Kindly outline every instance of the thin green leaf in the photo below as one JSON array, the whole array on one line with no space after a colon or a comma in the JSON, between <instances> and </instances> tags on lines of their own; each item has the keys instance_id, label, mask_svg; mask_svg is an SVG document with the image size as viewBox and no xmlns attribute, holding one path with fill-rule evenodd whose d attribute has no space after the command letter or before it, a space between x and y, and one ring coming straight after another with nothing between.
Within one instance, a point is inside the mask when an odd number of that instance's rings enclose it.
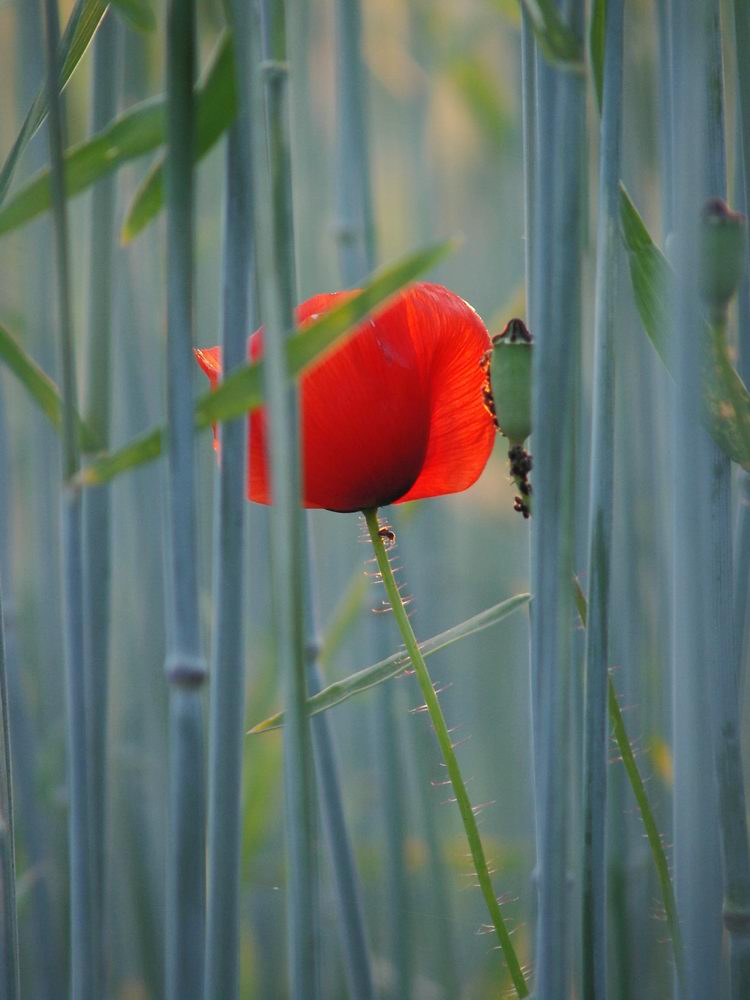
<instances>
[{"instance_id":1,"label":"thin green leaf","mask_svg":"<svg viewBox=\"0 0 750 1000\"><path fill-rule=\"evenodd\" d=\"M659 881L667 924L675 955L675 965L680 976L683 965L683 951L676 902L663 843L627 732L615 686L610 675L608 679L608 707L614 738L639 810ZM587 601L578 579L574 578L574 595L577 611L585 629L587 624L588 612Z\"/></svg>"},{"instance_id":2,"label":"thin green leaf","mask_svg":"<svg viewBox=\"0 0 750 1000\"><path fill-rule=\"evenodd\" d=\"M409 667L410 660L407 653L402 650L375 664L328 686L307 700L309 714L313 716L402 673ZM530 595L525 593L515 596L490 608L420 644L422 655L427 656L441 650L467 636L483 630L503 620L530 601ZM258 734L279 728L284 724L284 713L280 712L266 719L254 726L249 733Z\"/></svg>"},{"instance_id":3,"label":"thin green leaf","mask_svg":"<svg viewBox=\"0 0 750 1000\"><path fill-rule=\"evenodd\" d=\"M156 18L153 10L148 0L111 0L114 5L132 27L142 32L152 32L156 26Z\"/></svg>"},{"instance_id":4,"label":"thin green leaf","mask_svg":"<svg viewBox=\"0 0 750 1000\"><path fill-rule=\"evenodd\" d=\"M583 66L583 49L580 39L568 27L562 19L558 10L552 0L520 0L529 17L539 46L549 61L565 68L581 71Z\"/></svg>"},{"instance_id":5,"label":"thin green leaf","mask_svg":"<svg viewBox=\"0 0 750 1000\"><path fill-rule=\"evenodd\" d=\"M108 6L108 0L78 0L60 42L60 60L63 66L60 78L60 89L63 89L88 46ZM4 201L18 162L24 150L46 117L48 108L46 83L40 89L25 119L21 129L0 172L0 205Z\"/></svg>"},{"instance_id":6,"label":"thin green leaf","mask_svg":"<svg viewBox=\"0 0 750 1000\"><path fill-rule=\"evenodd\" d=\"M66 194L72 196L82 191L129 160L145 154L163 144L165 125L164 101L161 97L144 102L128 110L103 131L68 150L65 157ZM0 235L19 227L50 208L51 203L49 170L45 169L14 195L0 210Z\"/></svg>"},{"instance_id":7,"label":"thin green leaf","mask_svg":"<svg viewBox=\"0 0 750 1000\"><path fill-rule=\"evenodd\" d=\"M203 82L199 84L194 162L198 162L211 149L234 120L237 112L237 100L235 78L234 55L231 32L226 29L220 37ZM126 214L122 230L122 238L125 243L129 242L151 222L161 209L164 201L164 156L154 163L136 192Z\"/></svg>"},{"instance_id":8,"label":"thin green leaf","mask_svg":"<svg viewBox=\"0 0 750 1000\"><path fill-rule=\"evenodd\" d=\"M447 255L456 246L452 240L410 255L388 268L378 272L367 285L342 304L307 325L287 342L288 374L295 379L314 361L319 360L344 336L376 309ZM250 362L230 374L215 391L209 391L197 400L195 408L196 427L202 430L217 422L233 419L261 406L263 402L262 362ZM163 430L157 429L137 439L116 452L102 457L81 470L77 482L83 486L97 485L108 481L124 471L159 457L163 443Z\"/></svg>"},{"instance_id":9,"label":"thin green leaf","mask_svg":"<svg viewBox=\"0 0 750 1000\"><path fill-rule=\"evenodd\" d=\"M52 424L59 432L62 419L62 407L60 393L55 383L27 353L14 337L0 325L0 359L16 377ZM78 422L81 445L84 451L96 451L100 446L100 442L92 430L78 416Z\"/></svg>"},{"instance_id":10,"label":"thin green leaf","mask_svg":"<svg viewBox=\"0 0 750 1000\"><path fill-rule=\"evenodd\" d=\"M605 31L607 0L593 0L589 41L591 62L598 107L601 110L603 81L605 42Z\"/></svg>"},{"instance_id":11,"label":"thin green leaf","mask_svg":"<svg viewBox=\"0 0 750 1000\"><path fill-rule=\"evenodd\" d=\"M621 233L628 253L631 281L636 305L645 330L666 367L671 372L672 357L669 340L671 327L672 303L675 290L675 275L669 263L654 242L625 188L621 185L620 208ZM731 363L722 340L713 336L710 327L706 322L710 361L705 372L704 397L704 424L717 444L734 461L750 472L750 394Z\"/></svg>"}]
</instances>

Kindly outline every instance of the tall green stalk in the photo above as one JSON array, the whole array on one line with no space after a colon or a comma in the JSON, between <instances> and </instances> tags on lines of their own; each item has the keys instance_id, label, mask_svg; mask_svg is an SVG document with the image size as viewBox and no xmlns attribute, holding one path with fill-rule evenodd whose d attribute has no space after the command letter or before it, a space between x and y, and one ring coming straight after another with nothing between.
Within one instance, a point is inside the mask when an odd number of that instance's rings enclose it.
<instances>
[{"instance_id":1,"label":"tall green stalk","mask_svg":"<svg viewBox=\"0 0 750 1000\"><path fill-rule=\"evenodd\" d=\"M570 602L574 500L572 496L574 355L580 310L580 291L584 93L582 80L548 66L537 50L536 71L536 159L533 169L534 231L529 234L533 274L539 276L530 304L531 328L537 337L533 377L534 520L531 533L531 573L534 602L531 617L531 674L536 804L538 908L535 957L536 993L547 1000L560 1000L567 995L569 968L569 891L567 881L567 841L566 792L569 786L568 737L568 689L571 661ZM583 24L583 3L573 0L567 10L571 29L580 34Z\"/></svg>"},{"instance_id":2,"label":"tall green stalk","mask_svg":"<svg viewBox=\"0 0 750 1000\"><path fill-rule=\"evenodd\" d=\"M674 750L674 883L684 947L685 977L676 989L679 1000L692 1000L719 995L721 975L721 905L717 807L715 777L705 758L712 753L711 726L706 727L706 706L712 705L712 691L722 671L734 669L727 646L733 637L723 633L732 607L727 607L726 576L727 483L723 471L724 460L700 424L705 345L701 330L700 271L700 210L713 185L724 182L705 151L709 149L716 110L708 92L712 31L712 4L706 0L673 12L673 89L675 104L674 174L671 180L675 213L677 291L674 320L676 350L676 398L674 432L675 489L674 548L673 738Z\"/></svg>"},{"instance_id":3,"label":"tall green stalk","mask_svg":"<svg viewBox=\"0 0 750 1000\"><path fill-rule=\"evenodd\" d=\"M20 989L16 892L16 876L12 777L11 768L11 742L5 650L2 586L0 581L0 789L0 892L2 896L0 900L3 950L0 959L0 981L4 1000L20 1000Z\"/></svg>"},{"instance_id":4,"label":"tall green stalk","mask_svg":"<svg viewBox=\"0 0 750 1000\"><path fill-rule=\"evenodd\" d=\"M288 899L287 906L290 995L293 1000L309 1000L318 996L318 965L315 908L315 824L311 766L312 762L309 724L304 707L307 696L303 568L305 560L304 519L300 506L301 487L297 392L286 376L285 341L293 329L296 293L287 84L285 3L262 0L263 28L269 43L268 59L260 67L265 85L267 135L259 129L260 121L256 121L255 149L268 149L268 164L259 166L258 211L261 237L258 241L258 269L264 325L264 378L270 434L269 449L273 506L271 513L271 547L273 580L275 653L280 676L283 680L288 723L284 748L285 822L288 864Z\"/></svg>"},{"instance_id":5,"label":"tall green stalk","mask_svg":"<svg viewBox=\"0 0 750 1000\"><path fill-rule=\"evenodd\" d=\"M62 96L58 93L58 42L59 32L58 13L55 0L45 0L46 56L49 113L48 124L55 243L60 361L63 404L62 427L62 468L63 480L61 522L63 560L64 632L67 702L70 890L70 969L71 995L80 1000L96 1000L96 941L92 905L93 875L96 864L92 841L90 789L87 759L87 724L83 618L82 508L80 493L66 485L79 469L80 457L76 417L77 401L68 250L68 231L63 160L65 122Z\"/></svg>"},{"instance_id":6,"label":"tall green stalk","mask_svg":"<svg viewBox=\"0 0 750 1000\"><path fill-rule=\"evenodd\" d=\"M103 936L107 925L104 908L107 846L106 799L108 695L111 571L110 489L105 485L86 492L83 509L84 541L84 636L87 689L88 755L91 786L92 840L96 856L93 874L93 922L97 936L98 990L103 993L105 981ZM111 383L110 377L113 310L113 262L115 246L115 178L110 176L95 186L92 193L90 213L88 283L88 335L85 398L85 420L105 449L109 443ZM105 16L95 38L90 133L97 133L115 117L117 105L120 41L120 27L116 15L111 10Z\"/></svg>"},{"instance_id":7,"label":"tall green stalk","mask_svg":"<svg viewBox=\"0 0 750 1000\"><path fill-rule=\"evenodd\" d=\"M192 344L193 340L193 161L194 127L193 86L195 59L195 30L193 0L170 0L167 12L167 147L166 170L167 250L168 569L169 626L165 669L170 689L169 840L167 880L166 1000L197 1000L202 997L204 972L205 858L204 724L201 692L207 673L200 646L195 535L196 525L193 456Z\"/></svg>"},{"instance_id":8,"label":"tall green stalk","mask_svg":"<svg viewBox=\"0 0 750 1000\"><path fill-rule=\"evenodd\" d=\"M594 390L592 416L591 494L589 517L589 620L586 635L586 667L584 725L584 781L582 940L582 988L584 1000L604 1000L607 993L607 943L606 818L608 739L607 691L610 650L610 581L613 514L615 330L619 236L619 194L622 105L623 0L608 0L605 18L605 44L600 141L594 347Z\"/></svg>"},{"instance_id":9,"label":"tall green stalk","mask_svg":"<svg viewBox=\"0 0 750 1000\"><path fill-rule=\"evenodd\" d=\"M384 588L426 704L462 820L479 884L518 998L529 996L529 990L494 891L475 816L460 769L449 730L423 656L413 631L393 573L380 529L377 510L363 511Z\"/></svg>"},{"instance_id":10,"label":"tall green stalk","mask_svg":"<svg viewBox=\"0 0 750 1000\"><path fill-rule=\"evenodd\" d=\"M212 655L209 772L208 861L209 888L204 1000L237 1000L239 993L241 800L245 697L243 549L244 545L246 418L223 423L220 432L221 455L214 518L214 615ZM227 137L224 226L222 363L226 373L245 361L250 315L248 286L251 281L252 234L252 201L248 93L249 20L245 5L236 3L233 10L238 91L240 95L238 116Z\"/></svg>"}]
</instances>

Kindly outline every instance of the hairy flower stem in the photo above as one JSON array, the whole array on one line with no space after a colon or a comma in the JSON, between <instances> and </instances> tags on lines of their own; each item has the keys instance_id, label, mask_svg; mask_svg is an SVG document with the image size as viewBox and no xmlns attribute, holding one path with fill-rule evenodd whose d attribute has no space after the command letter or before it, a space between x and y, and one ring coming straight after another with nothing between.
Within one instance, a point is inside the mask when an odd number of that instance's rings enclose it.
<instances>
[{"instance_id":1,"label":"hairy flower stem","mask_svg":"<svg viewBox=\"0 0 750 1000\"><path fill-rule=\"evenodd\" d=\"M380 528L376 508L363 512L386 593L407 652L415 672L445 763L462 820L480 886L518 997L523 998L529 995L528 987L493 888L475 816L460 769L447 724L423 656L413 630L395 580Z\"/></svg>"}]
</instances>

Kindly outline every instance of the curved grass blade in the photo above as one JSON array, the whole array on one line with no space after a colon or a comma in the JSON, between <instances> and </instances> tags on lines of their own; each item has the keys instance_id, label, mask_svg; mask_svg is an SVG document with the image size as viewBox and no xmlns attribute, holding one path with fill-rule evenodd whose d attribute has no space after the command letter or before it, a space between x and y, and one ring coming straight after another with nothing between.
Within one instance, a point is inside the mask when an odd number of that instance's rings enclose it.
<instances>
[{"instance_id":1,"label":"curved grass blade","mask_svg":"<svg viewBox=\"0 0 750 1000\"><path fill-rule=\"evenodd\" d=\"M108 0L78 0L59 44L58 53L58 65L62 65L59 81L59 90L63 89L87 48L108 7ZM18 162L24 150L46 117L48 109L47 86L43 84L25 119L21 129L0 172L0 205L5 198Z\"/></svg>"},{"instance_id":2,"label":"curved grass blade","mask_svg":"<svg viewBox=\"0 0 750 1000\"><path fill-rule=\"evenodd\" d=\"M156 18L153 10L148 0L112 0L113 4L123 16L129 25L142 32L152 32L156 26Z\"/></svg>"},{"instance_id":3,"label":"curved grass blade","mask_svg":"<svg viewBox=\"0 0 750 1000\"><path fill-rule=\"evenodd\" d=\"M60 393L56 384L24 350L18 342L5 328L0 325L0 359L13 373L55 428L60 431L62 418L62 403ZM78 430L81 446L84 451L97 451L101 446L98 437L81 418L77 416Z\"/></svg>"},{"instance_id":4,"label":"curved grass blade","mask_svg":"<svg viewBox=\"0 0 750 1000\"><path fill-rule=\"evenodd\" d=\"M669 263L656 245L625 188L620 186L620 220L622 236L628 253L631 280L635 301L644 329L668 371L673 374L669 336L675 288L675 275ZM713 337L707 322L704 330L710 342L710 363L704 373L704 424L718 446L735 462L750 472L750 394L731 363L721 340Z\"/></svg>"},{"instance_id":5,"label":"curved grass blade","mask_svg":"<svg viewBox=\"0 0 750 1000\"><path fill-rule=\"evenodd\" d=\"M402 673L409 667L409 657L405 651L399 651L384 660L329 685L307 701L309 715L313 716ZM439 651L466 637L498 623L529 603L531 595L524 593L514 596L421 643L420 648L423 657ZM284 713L280 712L262 721L249 730L249 734L258 734L279 728L284 725ZM324 638L324 649L327 643Z\"/></svg>"},{"instance_id":6,"label":"curved grass blade","mask_svg":"<svg viewBox=\"0 0 750 1000\"><path fill-rule=\"evenodd\" d=\"M448 241L410 255L388 268L378 272L368 284L349 299L305 327L304 336L294 335L286 344L288 375L297 378L309 364L320 358L342 337L369 314L438 262L455 247L454 241ZM197 429L205 429L213 423L235 418L263 404L262 362L250 362L228 375L217 389L200 396L194 408ZM82 470L76 480L79 485L86 486L101 484L129 469L159 457L163 443L163 430L156 429L138 438L116 452L105 455Z\"/></svg>"},{"instance_id":7,"label":"curved grass blade","mask_svg":"<svg viewBox=\"0 0 750 1000\"><path fill-rule=\"evenodd\" d=\"M221 35L203 82L199 87L194 154L194 162L198 162L215 144L233 121L237 112L237 98L235 82L234 55L231 31L225 29ZM123 242L128 243L149 224L162 208L164 201L164 157L162 156L151 168L136 192L126 214L121 234Z\"/></svg>"},{"instance_id":8,"label":"curved grass blade","mask_svg":"<svg viewBox=\"0 0 750 1000\"><path fill-rule=\"evenodd\" d=\"M616 690L610 673L608 680L608 708L614 738L639 810L659 881L666 921L673 947L677 972L681 977L683 965L683 951L676 902L662 837L659 831L628 735ZM588 612L587 601L578 579L574 578L573 584L576 608L583 627L587 628Z\"/></svg>"},{"instance_id":9,"label":"curved grass blade","mask_svg":"<svg viewBox=\"0 0 750 1000\"><path fill-rule=\"evenodd\" d=\"M66 195L72 196L81 192L128 161L150 152L164 144L166 123L165 98L160 96L140 103L126 112L100 132L67 150L65 158ZM199 156L204 154L233 120L236 108L231 32L223 31L204 77L197 87L198 122L197 147ZM50 172L46 168L16 193L0 211L0 235L16 229L50 208ZM157 198L153 211L157 213L163 201L163 155L148 174L139 191L143 196L142 211L152 212L149 199ZM124 237L129 240L139 229L130 234L126 219Z\"/></svg>"},{"instance_id":10,"label":"curved grass blade","mask_svg":"<svg viewBox=\"0 0 750 1000\"><path fill-rule=\"evenodd\" d=\"M583 48L580 40L572 30L566 25L552 0L521 0L522 5L530 19L538 45L549 61L564 68L583 71Z\"/></svg>"}]
</instances>

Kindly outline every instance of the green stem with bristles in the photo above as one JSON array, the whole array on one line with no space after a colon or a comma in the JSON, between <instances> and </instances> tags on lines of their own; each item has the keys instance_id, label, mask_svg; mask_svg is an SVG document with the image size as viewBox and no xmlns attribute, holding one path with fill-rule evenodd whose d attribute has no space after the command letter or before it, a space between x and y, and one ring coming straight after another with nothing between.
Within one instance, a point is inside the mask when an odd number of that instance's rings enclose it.
<instances>
[{"instance_id":1,"label":"green stem with bristles","mask_svg":"<svg viewBox=\"0 0 750 1000\"><path fill-rule=\"evenodd\" d=\"M376 508L363 512L386 593L403 641L416 675L438 742L455 796L468 842L479 884L518 997L523 998L529 996L529 989L494 891L475 816L465 785L447 724L423 656L414 633L398 588L380 530Z\"/></svg>"}]
</instances>

